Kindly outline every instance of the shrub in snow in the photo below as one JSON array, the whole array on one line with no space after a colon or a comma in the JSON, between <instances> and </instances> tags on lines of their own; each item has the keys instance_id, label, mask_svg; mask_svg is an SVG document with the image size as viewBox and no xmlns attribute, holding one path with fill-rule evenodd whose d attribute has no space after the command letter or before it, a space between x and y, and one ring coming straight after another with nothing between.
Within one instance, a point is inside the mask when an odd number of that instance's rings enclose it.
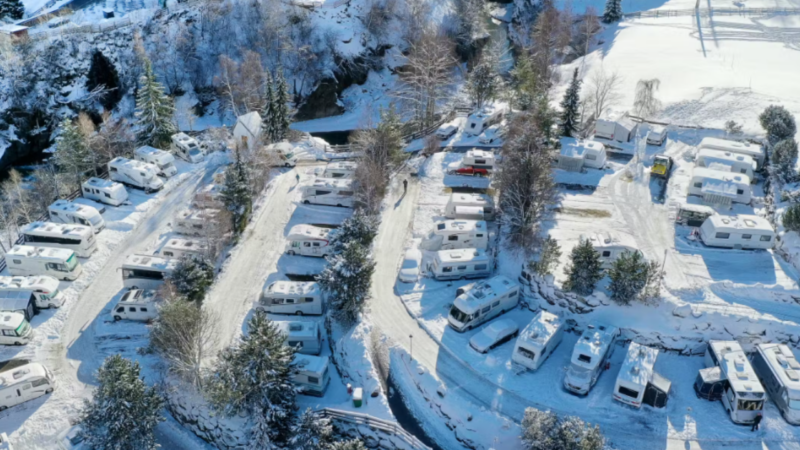
<instances>
[{"instance_id":1,"label":"shrub in snow","mask_svg":"<svg viewBox=\"0 0 800 450\"><path fill-rule=\"evenodd\" d=\"M580 113L579 109L580 103L580 92L582 80L578 80L578 68L575 68L572 79L561 103L562 112L561 115L561 132L562 136L570 137L577 129L580 119Z\"/></svg>"},{"instance_id":2,"label":"shrub in snow","mask_svg":"<svg viewBox=\"0 0 800 450\"><path fill-rule=\"evenodd\" d=\"M533 450L602 450L605 446L605 439L598 426L592 427L576 417L560 417L551 411L541 411L528 407L525 411L521 425L522 431L521 439L526 449Z\"/></svg>"},{"instance_id":3,"label":"shrub in snow","mask_svg":"<svg viewBox=\"0 0 800 450\"><path fill-rule=\"evenodd\" d=\"M344 249L346 243L353 242L357 242L365 248L369 248L377 234L380 223L380 218L376 215L371 215L362 210L356 210L353 215L342 222L341 226L331 233L331 239L330 243L335 253L341 253Z\"/></svg>"},{"instance_id":4,"label":"shrub in snow","mask_svg":"<svg viewBox=\"0 0 800 450\"><path fill-rule=\"evenodd\" d=\"M342 323L346 325L354 323L368 300L372 277L376 265L369 253L369 249L358 242L354 241L345 244L341 253L326 258L328 263L321 273L316 278L322 288L328 295L328 300L333 316Z\"/></svg>"},{"instance_id":5,"label":"shrub in snow","mask_svg":"<svg viewBox=\"0 0 800 450\"><path fill-rule=\"evenodd\" d=\"M156 79L152 69L152 64L148 58L144 60L144 72L140 79L136 102L135 120L137 132L136 138L139 144L153 146L157 148L166 148L170 145L171 137L177 130L173 121L174 107L172 99L164 93L164 88Z\"/></svg>"},{"instance_id":6,"label":"shrub in snow","mask_svg":"<svg viewBox=\"0 0 800 450\"><path fill-rule=\"evenodd\" d=\"M23 18L25 10L23 4L21 0L0 0L0 19L6 18L12 20L19 20Z\"/></svg>"},{"instance_id":7,"label":"shrub in snow","mask_svg":"<svg viewBox=\"0 0 800 450\"><path fill-rule=\"evenodd\" d=\"M601 264L600 255L594 248L589 240L582 239L578 245L574 247L570 255L570 262L564 272L569 276L564 285L565 290L573 291L583 295L590 295L594 289L595 284L603 277Z\"/></svg>"},{"instance_id":8,"label":"shrub in snow","mask_svg":"<svg viewBox=\"0 0 800 450\"><path fill-rule=\"evenodd\" d=\"M606 0L605 10L602 18L603 22L608 24L619 21L623 18L623 13L621 4L621 0Z\"/></svg>"},{"instance_id":9,"label":"shrub in snow","mask_svg":"<svg viewBox=\"0 0 800 450\"><path fill-rule=\"evenodd\" d=\"M787 138L776 143L772 148L771 161L774 167L782 174L787 177L790 177L794 175L794 168L798 153L798 146L796 141L792 138Z\"/></svg>"},{"instance_id":10,"label":"shrub in snow","mask_svg":"<svg viewBox=\"0 0 800 450\"><path fill-rule=\"evenodd\" d=\"M528 263L528 268L539 275L544 276L552 273L555 268L562 253L560 247L555 239L549 236L548 236L543 243L538 259L537 259Z\"/></svg>"},{"instance_id":11,"label":"shrub in snow","mask_svg":"<svg viewBox=\"0 0 800 450\"><path fill-rule=\"evenodd\" d=\"M249 175L248 170L241 157L239 150L235 150L236 158L235 162L226 168L224 183L220 195L226 208L231 213L233 231L237 235L241 234L246 226L252 206L252 193L250 187Z\"/></svg>"},{"instance_id":12,"label":"shrub in snow","mask_svg":"<svg viewBox=\"0 0 800 450\"><path fill-rule=\"evenodd\" d=\"M93 167L93 157L87 144L86 137L76 122L69 118L64 118L60 125L60 133L56 140L56 144L55 159L60 170L73 176L77 184L80 185L83 175Z\"/></svg>"},{"instance_id":13,"label":"shrub in snow","mask_svg":"<svg viewBox=\"0 0 800 450\"><path fill-rule=\"evenodd\" d=\"M164 420L161 414L165 402L158 393L156 387L148 387L140 377L140 364L123 358L119 355L114 355L105 359L97 374L98 385L91 400L86 400L81 419L85 441L88 448L99 450L131 450L154 449L156 445L153 432L158 423Z\"/></svg>"},{"instance_id":14,"label":"shrub in snow","mask_svg":"<svg viewBox=\"0 0 800 450\"><path fill-rule=\"evenodd\" d=\"M330 450L368 450L364 443L360 440L356 439L350 440L337 442L330 446Z\"/></svg>"},{"instance_id":15,"label":"shrub in snow","mask_svg":"<svg viewBox=\"0 0 800 450\"><path fill-rule=\"evenodd\" d=\"M214 278L214 269L205 258L199 258L192 256L188 256L180 259L169 279L177 291L189 301L202 301L207 291L213 282Z\"/></svg>"},{"instance_id":16,"label":"shrub in snow","mask_svg":"<svg viewBox=\"0 0 800 450\"><path fill-rule=\"evenodd\" d=\"M776 105L769 105L759 116L759 121L763 129L766 131L769 142L774 145L785 139L793 138L797 130L794 116L782 106Z\"/></svg>"},{"instance_id":17,"label":"shrub in snow","mask_svg":"<svg viewBox=\"0 0 800 450\"><path fill-rule=\"evenodd\" d=\"M297 450L317 450L329 448L332 444L334 440L333 429L330 419L321 416L316 412L308 408L298 419L297 423L292 428L292 436L289 440L290 448Z\"/></svg>"},{"instance_id":18,"label":"shrub in snow","mask_svg":"<svg viewBox=\"0 0 800 450\"><path fill-rule=\"evenodd\" d=\"M644 302L656 298L660 295L661 269L657 262L647 262L639 251L632 252L624 251L613 264L608 274L611 281L609 287L612 299L619 304L627 305L637 299Z\"/></svg>"},{"instance_id":19,"label":"shrub in snow","mask_svg":"<svg viewBox=\"0 0 800 450\"><path fill-rule=\"evenodd\" d=\"M782 214L782 224L786 230L791 231L800 232L800 204L796 203L787 207L786 211Z\"/></svg>"},{"instance_id":20,"label":"shrub in snow","mask_svg":"<svg viewBox=\"0 0 800 450\"><path fill-rule=\"evenodd\" d=\"M729 137L740 137L743 133L743 126L732 120L730 120L725 123L725 127L726 133Z\"/></svg>"}]
</instances>

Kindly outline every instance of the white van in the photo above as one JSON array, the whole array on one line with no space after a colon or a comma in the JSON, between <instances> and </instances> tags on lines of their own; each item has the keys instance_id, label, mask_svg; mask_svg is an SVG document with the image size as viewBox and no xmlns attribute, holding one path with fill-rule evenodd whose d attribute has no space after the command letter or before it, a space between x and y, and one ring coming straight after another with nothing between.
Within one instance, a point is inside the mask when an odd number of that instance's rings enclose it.
<instances>
[{"instance_id":1,"label":"white van","mask_svg":"<svg viewBox=\"0 0 800 450\"><path fill-rule=\"evenodd\" d=\"M564 389L579 395L587 395L596 383L602 373L607 362L613 353L615 342L620 333L616 327L597 324L588 326L574 346L569 366L563 381Z\"/></svg>"},{"instance_id":2,"label":"white van","mask_svg":"<svg viewBox=\"0 0 800 450\"><path fill-rule=\"evenodd\" d=\"M143 289L156 290L162 285L164 281L174 270L178 263L178 260L150 255L142 255L132 254L127 256L121 268L122 272L123 283L126 288L133 289Z\"/></svg>"},{"instance_id":3,"label":"white van","mask_svg":"<svg viewBox=\"0 0 800 450\"><path fill-rule=\"evenodd\" d=\"M112 310L112 316L115 321L123 320L141 321L148 322L157 318L158 312L157 308L162 299L156 295L156 291L151 290L131 289L123 294L120 300Z\"/></svg>"},{"instance_id":4,"label":"white van","mask_svg":"<svg viewBox=\"0 0 800 450\"><path fill-rule=\"evenodd\" d=\"M322 350L322 336L318 322L282 321L272 321L276 326L286 337L286 345L295 349L297 353L311 355L319 355Z\"/></svg>"},{"instance_id":5,"label":"white van","mask_svg":"<svg viewBox=\"0 0 800 450\"><path fill-rule=\"evenodd\" d=\"M462 160L461 166L491 170L495 170L497 163L494 153L490 151L475 149L471 149L466 152Z\"/></svg>"},{"instance_id":6,"label":"white van","mask_svg":"<svg viewBox=\"0 0 800 450\"><path fill-rule=\"evenodd\" d=\"M27 401L35 399L44 395L52 393L56 386L56 381L52 373L44 366L38 363L29 363L4 372L0 372L0 411Z\"/></svg>"},{"instance_id":7,"label":"white van","mask_svg":"<svg viewBox=\"0 0 800 450\"><path fill-rule=\"evenodd\" d=\"M199 258L203 258L209 255L208 246L202 241L191 239L186 239L174 238L168 240L161 249L158 254L167 258L172 258L179 259L188 256Z\"/></svg>"},{"instance_id":8,"label":"white van","mask_svg":"<svg viewBox=\"0 0 800 450\"><path fill-rule=\"evenodd\" d=\"M7 253L5 257L9 273L13 275L26 276L49 275L61 280L76 280L82 271L82 267L75 252L71 250L56 248L38 247L23 245L16 245Z\"/></svg>"},{"instance_id":9,"label":"white van","mask_svg":"<svg viewBox=\"0 0 800 450\"><path fill-rule=\"evenodd\" d=\"M654 367L659 351L658 349L643 346L634 342L630 342L625 359L623 362L619 371L613 394L613 399L636 408L640 408L643 402L648 383L650 382L654 373Z\"/></svg>"},{"instance_id":10,"label":"white van","mask_svg":"<svg viewBox=\"0 0 800 450\"><path fill-rule=\"evenodd\" d=\"M27 277L23 276L12 277L4 276L0 276L0 293L17 291L28 292L32 292L35 297L36 307L41 309L52 308L57 308L63 305L65 299L63 294L59 290L59 281L52 276L40 275Z\"/></svg>"},{"instance_id":11,"label":"white van","mask_svg":"<svg viewBox=\"0 0 800 450\"><path fill-rule=\"evenodd\" d=\"M97 249L97 243L93 229L90 226L58 224L50 222L34 222L20 229L21 236L26 244L47 247L62 248L72 250L80 257L87 258Z\"/></svg>"},{"instance_id":12,"label":"white van","mask_svg":"<svg viewBox=\"0 0 800 450\"><path fill-rule=\"evenodd\" d=\"M738 154L727 151L712 149L700 149L695 158L697 166L714 169L718 165L723 166L727 166L723 171L728 171L734 173L740 173L745 175L752 180L757 166L755 161L751 156Z\"/></svg>"},{"instance_id":13,"label":"white van","mask_svg":"<svg viewBox=\"0 0 800 450\"><path fill-rule=\"evenodd\" d=\"M136 149L134 153L134 157L136 160L151 164L157 167L157 171L158 175L167 178L169 178L177 174L177 169L174 164L175 160L173 155L166 151L149 146L143 146Z\"/></svg>"},{"instance_id":14,"label":"white van","mask_svg":"<svg viewBox=\"0 0 800 450\"><path fill-rule=\"evenodd\" d=\"M263 291L255 306L256 310L274 314L319 315L323 314L323 300L321 290L317 282L298 282L281 280L270 283Z\"/></svg>"},{"instance_id":15,"label":"white van","mask_svg":"<svg viewBox=\"0 0 800 450\"><path fill-rule=\"evenodd\" d=\"M109 180L108 180L93 177L83 183L82 188L83 197L113 206L118 206L124 203L128 200L128 194L123 185Z\"/></svg>"},{"instance_id":16,"label":"white van","mask_svg":"<svg viewBox=\"0 0 800 450\"><path fill-rule=\"evenodd\" d=\"M530 370L537 370L549 356L562 340L563 334L563 321L556 315L546 311L540 310L533 319L531 323L519 334L512 355L512 361Z\"/></svg>"},{"instance_id":17,"label":"white van","mask_svg":"<svg viewBox=\"0 0 800 450\"><path fill-rule=\"evenodd\" d=\"M99 233L106 225L99 211L91 206L74 203L67 200L58 200L52 204L48 208L49 215L52 222L69 224L78 224L91 227L95 233Z\"/></svg>"},{"instance_id":18,"label":"white van","mask_svg":"<svg viewBox=\"0 0 800 450\"><path fill-rule=\"evenodd\" d=\"M475 248L485 250L488 246L488 235L487 226L485 221L464 220L447 220L441 222L435 223L431 232L425 237L420 245L420 248L431 251L467 248Z\"/></svg>"},{"instance_id":19,"label":"white van","mask_svg":"<svg viewBox=\"0 0 800 450\"><path fill-rule=\"evenodd\" d=\"M505 107L497 105L487 105L477 112L472 114L468 117L467 124L464 131L469 135L473 136L477 136L484 132L490 126L500 122L503 120L505 113Z\"/></svg>"},{"instance_id":20,"label":"white van","mask_svg":"<svg viewBox=\"0 0 800 450\"><path fill-rule=\"evenodd\" d=\"M172 150L181 158L191 163L197 163L203 161L204 158L204 154L200 147L195 139L182 132L180 132L171 136L172 146Z\"/></svg>"},{"instance_id":21,"label":"white van","mask_svg":"<svg viewBox=\"0 0 800 450\"><path fill-rule=\"evenodd\" d=\"M301 394L322 397L330 381L330 377L328 372L329 358L302 354L295 354L294 361L297 371L293 377L293 383L298 387Z\"/></svg>"},{"instance_id":22,"label":"white van","mask_svg":"<svg viewBox=\"0 0 800 450\"><path fill-rule=\"evenodd\" d=\"M647 133L646 138L646 143L649 145L661 146L666 140L667 136L667 127L659 125L651 125Z\"/></svg>"},{"instance_id":23,"label":"white van","mask_svg":"<svg viewBox=\"0 0 800 450\"><path fill-rule=\"evenodd\" d=\"M322 175L322 178L342 178L351 179L355 174L358 164L354 162L341 161L339 162L332 162L328 163Z\"/></svg>"},{"instance_id":24,"label":"white van","mask_svg":"<svg viewBox=\"0 0 800 450\"><path fill-rule=\"evenodd\" d=\"M285 167L296 167L299 158L295 153L295 147L293 144L284 141L268 145L265 149L268 154L275 154L275 160Z\"/></svg>"},{"instance_id":25,"label":"white van","mask_svg":"<svg viewBox=\"0 0 800 450\"><path fill-rule=\"evenodd\" d=\"M738 249L771 249L775 243L775 233L769 221L764 218L753 215L726 216L718 215L712 215L705 220L700 228L700 237L703 243L708 246Z\"/></svg>"},{"instance_id":26,"label":"white van","mask_svg":"<svg viewBox=\"0 0 800 450\"><path fill-rule=\"evenodd\" d=\"M164 184L163 180L158 177L158 167L152 164L136 160L132 160L122 157L118 157L108 162L109 179L143 190L147 193L157 191L163 188Z\"/></svg>"},{"instance_id":27,"label":"white van","mask_svg":"<svg viewBox=\"0 0 800 450\"><path fill-rule=\"evenodd\" d=\"M302 186L302 202L306 204L314 204L335 206L342 207L353 207L354 201L354 193L351 179L343 178L317 178L311 186Z\"/></svg>"},{"instance_id":28,"label":"white van","mask_svg":"<svg viewBox=\"0 0 800 450\"><path fill-rule=\"evenodd\" d=\"M24 345L30 342L33 338L33 330L24 314L15 312L4 312L0 314L0 344L5 345ZM0 410L2 410L2 388L0 385Z\"/></svg>"},{"instance_id":29,"label":"white van","mask_svg":"<svg viewBox=\"0 0 800 450\"><path fill-rule=\"evenodd\" d=\"M327 228L323 228L305 224L303 225L297 225L291 228L287 237L287 245L284 253L291 255L322 257L332 254L332 249L329 244L329 235L332 230Z\"/></svg>"},{"instance_id":30,"label":"white van","mask_svg":"<svg viewBox=\"0 0 800 450\"><path fill-rule=\"evenodd\" d=\"M615 261L625 252L638 252L634 238L630 235L623 233L607 233L599 233L592 235L580 235L581 241L588 240L596 251L600 254L601 266L604 269L610 269Z\"/></svg>"},{"instance_id":31,"label":"white van","mask_svg":"<svg viewBox=\"0 0 800 450\"><path fill-rule=\"evenodd\" d=\"M785 420L793 425L800 425L800 374L800 364L789 346L781 343L758 343L754 354L751 360L752 366L769 396L781 412Z\"/></svg>"},{"instance_id":32,"label":"white van","mask_svg":"<svg viewBox=\"0 0 800 450\"><path fill-rule=\"evenodd\" d=\"M454 301L448 316L448 322L451 327L459 332L470 330L489 320L515 308L518 304L520 296L519 285L505 276L497 276L477 284L467 291L458 296Z\"/></svg>"},{"instance_id":33,"label":"white van","mask_svg":"<svg viewBox=\"0 0 800 450\"><path fill-rule=\"evenodd\" d=\"M491 276L493 265L491 257L487 255L485 250L470 248L466 249L444 250L436 252L433 261L429 267L429 271L436 280L468 279L469 278L481 278Z\"/></svg>"},{"instance_id":34,"label":"white van","mask_svg":"<svg viewBox=\"0 0 800 450\"><path fill-rule=\"evenodd\" d=\"M495 210L494 200L487 194L468 193L452 193L445 208L444 216L451 219L456 219L458 207L469 207L473 208L478 207L483 209L483 220L491 220L494 218Z\"/></svg>"},{"instance_id":35,"label":"white van","mask_svg":"<svg viewBox=\"0 0 800 450\"><path fill-rule=\"evenodd\" d=\"M727 380L721 400L732 421L739 424L751 424L757 415L762 414L766 395L763 387L757 377L745 353L737 341L715 341L711 340L708 345L704 358L706 367L719 367L723 376Z\"/></svg>"},{"instance_id":36,"label":"white van","mask_svg":"<svg viewBox=\"0 0 800 450\"><path fill-rule=\"evenodd\" d=\"M174 231L183 235L196 236L205 236L208 232L210 226L216 223L216 217L220 211L212 209L204 209L200 210L188 209L182 209L176 216L173 226Z\"/></svg>"},{"instance_id":37,"label":"white van","mask_svg":"<svg viewBox=\"0 0 800 450\"><path fill-rule=\"evenodd\" d=\"M726 151L751 157L756 163L758 168L763 167L765 160L765 152L763 147L759 145L746 142L733 141L717 138L707 137L702 139L700 144L698 147L700 150L705 149L710 149Z\"/></svg>"}]
</instances>

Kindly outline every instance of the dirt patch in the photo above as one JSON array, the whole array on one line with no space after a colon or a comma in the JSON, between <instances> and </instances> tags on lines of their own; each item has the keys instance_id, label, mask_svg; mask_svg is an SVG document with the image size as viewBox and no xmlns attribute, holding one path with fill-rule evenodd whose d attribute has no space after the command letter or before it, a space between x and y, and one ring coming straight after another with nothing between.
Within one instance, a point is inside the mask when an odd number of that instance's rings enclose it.
<instances>
[{"instance_id":1,"label":"dirt patch","mask_svg":"<svg viewBox=\"0 0 800 450\"><path fill-rule=\"evenodd\" d=\"M564 207L554 208L554 212L565 214L578 216L582 217L605 218L611 217L611 213L605 210L591 209L584 209Z\"/></svg>"}]
</instances>

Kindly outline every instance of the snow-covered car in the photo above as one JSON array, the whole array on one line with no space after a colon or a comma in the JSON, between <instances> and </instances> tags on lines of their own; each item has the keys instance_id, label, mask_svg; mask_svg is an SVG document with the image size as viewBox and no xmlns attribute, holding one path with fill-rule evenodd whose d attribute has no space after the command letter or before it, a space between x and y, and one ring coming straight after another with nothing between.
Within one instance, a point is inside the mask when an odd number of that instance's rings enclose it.
<instances>
[{"instance_id":1,"label":"snow-covered car","mask_svg":"<svg viewBox=\"0 0 800 450\"><path fill-rule=\"evenodd\" d=\"M469 343L472 348L480 353L486 353L490 350L510 340L518 335L518 325L513 321L509 319L501 319L495 321L477 333L470 339Z\"/></svg>"},{"instance_id":2,"label":"snow-covered car","mask_svg":"<svg viewBox=\"0 0 800 450\"><path fill-rule=\"evenodd\" d=\"M660 126L653 126L648 132L646 136L646 141L648 145L661 146L666 139L667 135L667 131L666 127Z\"/></svg>"},{"instance_id":3,"label":"snow-covered car","mask_svg":"<svg viewBox=\"0 0 800 450\"><path fill-rule=\"evenodd\" d=\"M87 450L90 448L85 445L81 425L75 425L59 433L57 440L57 448L63 450Z\"/></svg>"},{"instance_id":4,"label":"snow-covered car","mask_svg":"<svg viewBox=\"0 0 800 450\"><path fill-rule=\"evenodd\" d=\"M455 134L458 130L458 125L451 123L446 123L439 128L435 133L438 138L442 140L446 140Z\"/></svg>"},{"instance_id":5,"label":"snow-covered car","mask_svg":"<svg viewBox=\"0 0 800 450\"><path fill-rule=\"evenodd\" d=\"M401 282L408 283L413 283L417 281L419 277L421 258L421 251L414 249L408 249L405 254L398 277Z\"/></svg>"},{"instance_id":6,"label":"snow-covered car","mask_svg":"<svg viewBox=\"0 0 800 450\"><path fill-rule=\"evenodd\" d=\"M479 136L478 141L482 144L492 144L498 142L504 138L506 133L505 128L498 124L499 125L494 125L488 128L484 133Z\"/></svg>"}]
</instances>

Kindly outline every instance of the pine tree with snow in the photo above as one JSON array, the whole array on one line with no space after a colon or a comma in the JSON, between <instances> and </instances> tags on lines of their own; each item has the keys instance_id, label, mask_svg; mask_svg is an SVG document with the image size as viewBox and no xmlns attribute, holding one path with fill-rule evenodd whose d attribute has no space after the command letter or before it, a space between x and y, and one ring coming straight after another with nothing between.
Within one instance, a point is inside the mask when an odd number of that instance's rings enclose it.
<instances>
[{"instance_id":1,"label":"pine tree with snow","mask_svg":"<svg viewBox=\"0 0 800 450\"><path fill-rule=\"evenodd\" d=\"M800 204L796 203L789 206L783 214L781 220L784 228L789 231L800 232Z\"/></svg>"},{"instance_id":2,"label":"pine tree with snow","mask_svg":"<svg viewBox=\"0 0 800 450\"><path fill-rule=\"evenodd\" d=\"M277 68L274 83L274 119L273 126L274 142L284 140L290 128L289 91L288 85L284 76L282 67Z\"/></svg>"},{"instance_id":3,"label":"pine tree with snow","mask_svg":"<svg viewBox=\"0 0 800 450\"><path fill-rule=\"evenodd\" d=\"M561 103L562 112L561 115L561 130L562 136L570 137L577 128L580 122L580 98L581 80L578 79L578 68L575 68L572 79Z\"/></svg>"},{"instance_id":4,"label":"pine tree with snow","mask_svg":"<svg viewBox=\"0 0 800 450\"><path fill-rule=\"evenodd\" d=\"M180 259L169 278L173 284L178 293L185 297L187 300L201 302L204 298L207 291L213 283L214 277L214 267L204 258L199 258L191 256L186 256Z\"/></svg>"},{"instance_id":5,"label":"pine tree with snow","mask_svg":"<svg viewBox=\"0 0 800 450\"><path fill-rule=\"evenodd\" d=\"M231 212L233 230L236 235L241 234L246 226L252 206L252 194L250 188L249 175L248 170L238 150L235 151L236 158L235 162L226 168L224 183L221 192L221 198L227 210Z\"/></svg>"},{"instance_id":6,"label":"pine tree with snow","mask_svg":"<svg viewBox=\"0 0 800 450\"><path fill-rule=\"evenodd\" d=\"M614 262L608 273L610 280L609 288L612 300L621 305L628 305L637 298L647 284L648 268L649 267L647 262L639 251L624 251Z\"/></svg>"},{"instance_id":7,"label":"pine tree with snow","mask_svg":"<svg viewBox=\"0 0 800 450\"><path fill-rule=\"evenodd\" d=\"M328 295L328 301L334 317L346 326L355 322L368 300L372 277L375 267L375 263L372 259L368 249L356 241L345 243L341 253L326 258L328 263L321 273L317 276L317 280L322 288Z\"/></svg>"},{"instance_id":8,"label":"pine tree with snow","mask_svg":"<svg viewBox=\"0 0 800 450\"><path fill-rule=\"evenodd\" d=\"M351 439L353 440L340 441L333 444L329 447L332 450L368 450L364 442L358 439Z\"/></svg>"},{"instance_id":9,"label":"pine tree with snow","mask_svg":"<svg viewBox=\"0 0 800 450\"><path fill-rule=\"evenodd\" d=\"M6 18L12 20L19 20L23 18L25 10L22 0L0 0L0 19Z\"/></svg>"},{"instance_id":10,"label":"pine tree with snow","mask_svg":"<svg viewBox=\"0 0 800 450\"><path fill-rule=\"evenodd\" d=\"M262 135L271 142L274 142L274 137L276 134L274 128L274 118L276 114L275 110L275 93L273 87L273 80L269 71L266 71L264 76L265 84L264 105L261 113L262 117Z\"/></svg>"},{"instance_id":11,"label":"pine tree with snow","mask_svg":"<svg viewBox=\"0 0 800 450\"><path fill-rule=\"evenodd\" d=\"M525 410L521 426L522 431L521 440L527 450L603 450L605 446L605 439L598 427L587 424L579 418L570 416L561 417L550 411L541 411L530 407Z\"/></svg>"},{"instance_id":12,"label":"pine tree with snow","mask_svg":"<svg viewBox=\"0 0 800 450\"><path fill-rule=\"evenodd\" d=\"M330 241L334 253L341 253L344 249L346 244L350 242L357 242L366 248L370 248L374 239L377 235L380 222L379 216L367 214L364 210L359 209L350 217L343 221L339 228L335 229L331 234Z\"/></svg>"},{"instance_id":13,"label":"pine tree with snow","mask_svg":"<svg viewBox=\"0 0 800 450\"><path fill-rule=\"evenodd\" d=\"M621 4L621 0L606 0L605 10L602 19L602 21L607 24L613 23L619 21L623 18L623 13Z\"/></svg>"},{"instance_id":14,"label":"pine tree with snow","mask_svg":"<svg viewBox=\"0 0 800 450\"><path fill-rule=\"evenodd\" d=\"M85 400L81 423L87 448L99 450L144 450L157 448L154 437L154 429L158 423L164 421L162 414L164 399L159 395L156 387L148 387L140 377L140 363L130 361L118 355L108 356L98 371L97 376L98 385L91 400Z\"/></svg>"},{"instance_id":15,"label":"pine tree with snow","mask_svg":"<svg viewBox=\"0 0 800 450\"><path fill-rule=\"evenodd\" d=\"M60 133L56 140L55 161L61 172L68 173L75 177L75 182L80 185L83 175L88 171L93 168L93 155L87 143L86 137L74 121L66 117L60 124Z\"/></svg>"},{"instance_id":16,"label":"pine tree with snow","mask_svg":"<svg viewBox=\"0 0 800 450\"><path fill-rule=\"evenodd\" d=\"M578 245L574 247L570 255L571 260L565 271L569 277L564 286L567 290L576 292L582 295L590 295L594 289L595 284L603 277L601 264L600 255L594 248L589 240L582 239Z\"/></svg>"},{"instance_id":17,"label":"pine tree with snow","mask_svg":"<svg viewBox=\"0 0 800 450\"><path fill-rule=\"evenodd\" d=\"M788 138L778 142L773 146L771 156L771 162L786 178L790 177L795 173L794 168L798 153L798 143L792 138Z\"/></svg>"},{"instance_id":18,"label":"pine tree with snow","mask_svg":"<svg viewBox=\"0 0 800 450\"><path fill-rule=\"evenodd\" d=\"M297 422L292 429L292 436L289 442L291 450L320 450L329 448L334 440L334 432L331 420L308 408L299 418Z\"/></svg>"},{"instance_id":19,"label":"pine tree with snow","mask_svg":"<svg viewBox=\"0 0 800 450\"><path fill-rule=\"evenodd\" d=\"M769 105L759 116L759 121L763 129L766 131L769 142L774 145L783 140L793 138L797 131L795 119L793 115L782 106L776 105Z\"/></svg>"},{"instance_id":20,"label":"pine tree with snow","mask_svg":"<svg viewBox=\"0 0 800 450\"><path fill-rule=\"evenodd\" d=\"M484 57L475 66L470 74L467 81L467 91L473 104L478 108L482 108L484 104L496 98L501 84L501 79L494 65L492 58Z\"/></svg>"},{"instance_id":21,"label":"pine tree with snow","mask_svg":"<svg viewBox=\"0 0 800 450\"><path fill-rule=\"evenodd\" d=\"M529 262L528 268L538 275L544 276L552 273L555 268L562 253L560 247L555 239L549 236L548 236L543 243L538 257L536 260Z\"/></svg>"},{"instance_id":22,"label":"pine tree with snow","mask_svg":"<svg viewBox=\"0 0 800 450\"><path fill-rule=\"evenodd\" d=\"M177 131L173 121L174 107L172 99L165 94L163 86L157 81L149 59L144 60L144 72L139 81L139 86L136 100L135 123L137 131L136 138L140 145L149 145L159 148L164 148L169 146L172 135Z\"/></svg>"}]
</instances>

